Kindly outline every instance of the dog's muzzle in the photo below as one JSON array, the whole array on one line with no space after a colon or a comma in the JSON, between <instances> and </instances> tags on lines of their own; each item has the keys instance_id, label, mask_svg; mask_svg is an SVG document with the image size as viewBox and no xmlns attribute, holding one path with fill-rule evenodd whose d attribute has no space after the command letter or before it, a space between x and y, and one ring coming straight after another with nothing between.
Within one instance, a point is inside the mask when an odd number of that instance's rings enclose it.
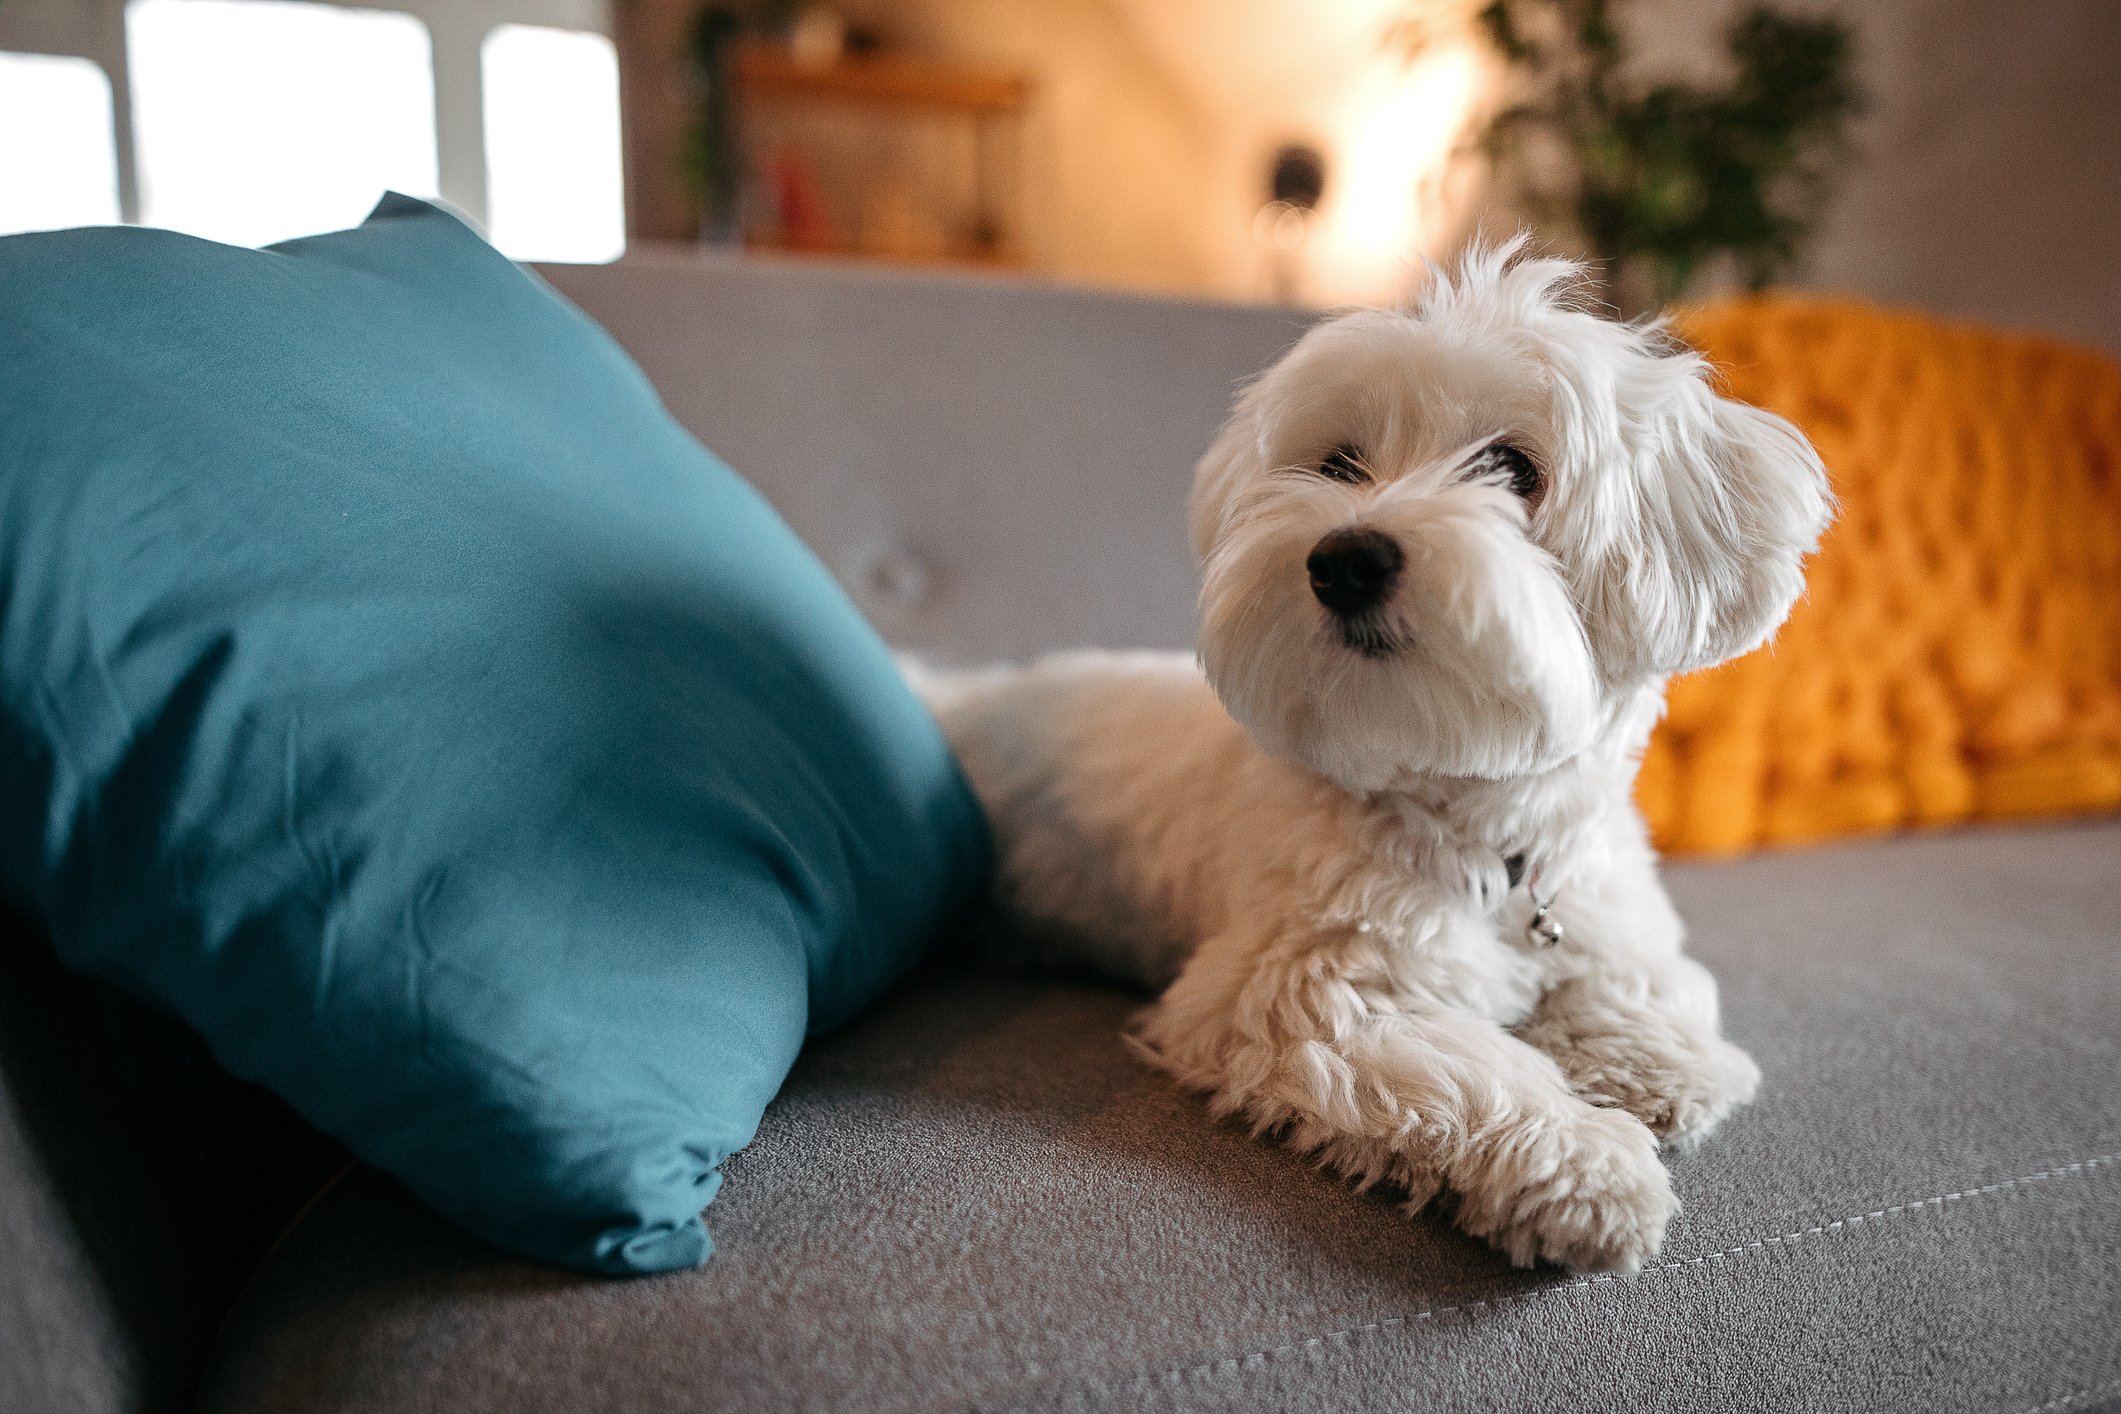
<instances>
[{"instance_id":1,"label":"dog's muzzle","mask_svg":"<svg viewBox=\"0 0 2121 1414\"><path fill-rule=\"evenodd\" d=\"M1316 597L1335 616L1343 620L1356 619L1378 607L1389 596L1400 575L1405 557L1396 542L1384 533L1365 527L1347 527L1330 532L1319 541L1306 560L1310 583Z\"/></svg>"}]
</instances>

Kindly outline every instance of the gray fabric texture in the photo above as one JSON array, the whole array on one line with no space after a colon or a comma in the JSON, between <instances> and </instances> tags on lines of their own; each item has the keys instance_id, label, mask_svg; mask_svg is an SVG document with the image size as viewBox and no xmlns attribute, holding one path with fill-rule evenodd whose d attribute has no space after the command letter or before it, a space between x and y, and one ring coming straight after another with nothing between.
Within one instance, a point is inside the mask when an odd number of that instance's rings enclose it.
<instances>
[{"instance_id":1,"label":"gray fabric texture","mask_svg":"<svg viewBox=\"0 0 2121 1414\"><path fill-rule=\"evenodd\" d=\"M992 279L837 269L810 264L663 257L604 267L551 267L542 273L611 331L648 373L675 416L764 491L892 643L944 662L989 662L1082 645L1187 648L1192 642L1195 582L1183 508L1192 470L1244 381L1262 370L1299 336L1308 319L1294 312L1119 296Z\"/></svg>"},{"instance_id":2,"label":"gray fabric texture","mask_svg":"<svg viewBox=\"0 0 2121 1414\"><path fill-rule=\"evenodd\" d=\"M1098 988L934 969L872 1017L812 1048L709 1214L719 1251L705 1270L635 1283L592 1282L515 1263L452 1234L387 1183L367 1175L338 1187L280 1251L243 1300L207 1411L746 1410L1732 1410L2059 1411L2094 1409L2121 1388L2121 822L1886 841L1671 871L1701 955L1724 979L1729 1029L1762 1060L1765 1095L1698 1151L1672 1160L1685 1206L1660 1261L1636 1277L1585 1280L1513 1269L1430 1214L1412 1219L1207 1116L1123 1050L1117 1032L1139 998Z\"/></svg>"}]
</instances>

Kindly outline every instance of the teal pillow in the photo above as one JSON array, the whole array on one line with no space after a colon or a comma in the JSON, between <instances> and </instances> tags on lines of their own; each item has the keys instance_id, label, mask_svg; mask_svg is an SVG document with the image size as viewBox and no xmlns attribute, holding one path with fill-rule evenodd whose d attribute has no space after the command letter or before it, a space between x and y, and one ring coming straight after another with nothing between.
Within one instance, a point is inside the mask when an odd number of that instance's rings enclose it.
<instances>
[{"instance_id":1,"label":"teal pillow","mask_svg":"<svg viewBox=\"0 0 2121 1414\"><path fill-rule=\"evenodd\" d=\"M233 1073L261 1082L463 1226L520 1253L607 1273L684 1268L710 1251L700 1214L810 1032L848 1020L899 977L978 889L986 848L976 807L940 734L858 612L762 498L672 422L639 372L597 327L440 210L392 195L361 228L254 252L149 229L86 230L0 239L0 889L41 917L62 957L176 1013Z\"/></svg>"}]
</instances>

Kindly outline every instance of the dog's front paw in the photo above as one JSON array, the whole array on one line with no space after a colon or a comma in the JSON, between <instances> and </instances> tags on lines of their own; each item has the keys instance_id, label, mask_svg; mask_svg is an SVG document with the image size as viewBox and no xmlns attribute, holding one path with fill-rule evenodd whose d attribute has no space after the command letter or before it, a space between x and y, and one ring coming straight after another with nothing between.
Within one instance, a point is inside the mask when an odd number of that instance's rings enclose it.
<instances>
[{"instance_id":1,"label":"dog's front paw","mask_svg":"<svg viewBox=\"0 0 2121 1414\"><path fill-rule=\"evenodd\" d=\"M1663 1140L1685 1146L1700 1141L1736 1109L1754 1098L1762 1076L1748 1053L1712 1034L1684 1037L1663 1037L1656 1044L1631 1036L1574 1037L1556 1056L1577 1092L1628 1111Z\"/></svg>"},{"instance_id":2,"label":"dog's front paw","mask_svg":"<svg viewBox=\"0 0 2121 1414\"><path fill-rule=\"evenodd\" d=\"M1497 1144L1479 1180L1460 1188L1460 1222L1468 1231L1489 1241L1522 1267L1549 1261L1577 1271L1634 1271L1657 1252L1678 1202L1658 1155L1656 1139L1638 1119L1618 1110L1590 1110L1564 1125L1532 1127Z\"/></svg>"},{"instance_id":3,"label":"dog's front paw","mask_svg":"<svg viewBox=\"0 0 2121 1414\"><path fill-rule=\"evenodd\" d=\"M1762 1072L1745 1050L1713 1036L1689 1056L1686 1064L1664 1077L1664 1084L1647 1086L1628 1108L1665 1141L1687 1146L1699 1141L1739 1107L1751 1101L1758 1092Z\"/></svg>"}]
</instances>

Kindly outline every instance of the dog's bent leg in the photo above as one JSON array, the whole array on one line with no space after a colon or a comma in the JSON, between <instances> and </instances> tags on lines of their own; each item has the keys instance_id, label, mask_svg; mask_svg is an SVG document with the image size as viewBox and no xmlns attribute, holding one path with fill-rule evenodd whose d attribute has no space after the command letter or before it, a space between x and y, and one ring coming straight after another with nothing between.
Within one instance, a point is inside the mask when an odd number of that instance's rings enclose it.
<instances>
[{"instance_id":1,"label":"dog's bent leg","mask_svg":"<svg viewBox=\"0 0 2121 1414\"><path fill-rule=\"evenodd\" d=\"M1639 824L1633 818L1619 823L1598 875L1573 883L1557 902L1556 917L1564 929L1555 981L1517 1034L1555 1059L1578 1092L1627 1109L1660 1136L1682 1144L1697 1141L1757 1092L1760 1074L1752 1058L1720 1035L1718 991L1713 976L1681 951L1684 929L1659 878Z\"/></svg>"},{"instance_id":2,"label":"dog's bent leg","mask_svg":"<svg viewBox=\"0 0 2121 1414\"><path fill-rule=\"evenodd\" d=\"M1240 958L1211 942L1144 1018L1136 1034L1151 1056L1183 1083L1208 1094L1218 1115L1242 1114L1258 1132L1277 1131L1364 1185L1381 1180L1406 1187L1417 1204L1445 1184L1459 1197L1458 1224L1525 1265L1544 1259L1575 1268L1633 1270L1657 1250L1676 1203L1650 1131L1624 1111L1594 1106L1575 1093L1553 1061L1487 1019L1447 1009L1415 1010L1367 985L1359 970L1337 966L1338 940L1306 939Z\"/></svg>"}]
</instances>

